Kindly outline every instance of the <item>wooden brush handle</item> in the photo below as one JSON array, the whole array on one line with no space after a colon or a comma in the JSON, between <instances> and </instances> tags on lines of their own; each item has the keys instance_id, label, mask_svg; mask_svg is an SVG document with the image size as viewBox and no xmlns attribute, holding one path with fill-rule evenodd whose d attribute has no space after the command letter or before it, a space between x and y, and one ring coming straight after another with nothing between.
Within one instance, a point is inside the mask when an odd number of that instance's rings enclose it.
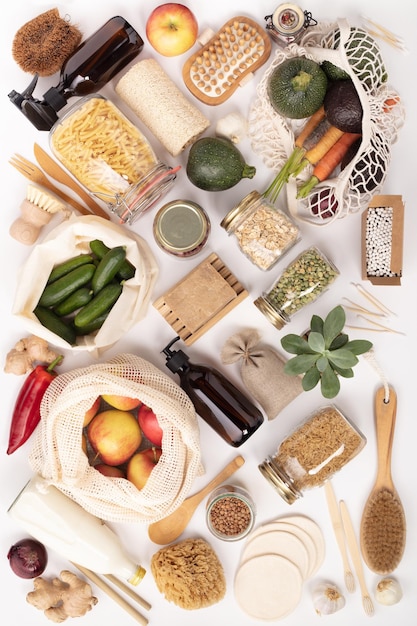
<instances>
[{"instance_id":1,"label":"wooden brush handle","mask_svg":"<svg viewBox=\"0 0 417 626\"><path fill-rule=\"evenodd\" d=\"M392 446L396 419L397 399L396 393L392 387L389 387L389 396L388 401L385 401L386 391L383 386L376 391L374 403L375 411L375 419L377 446L378 470L378 479L391 482L391 462Z\"/></svg>"}]
</instances>

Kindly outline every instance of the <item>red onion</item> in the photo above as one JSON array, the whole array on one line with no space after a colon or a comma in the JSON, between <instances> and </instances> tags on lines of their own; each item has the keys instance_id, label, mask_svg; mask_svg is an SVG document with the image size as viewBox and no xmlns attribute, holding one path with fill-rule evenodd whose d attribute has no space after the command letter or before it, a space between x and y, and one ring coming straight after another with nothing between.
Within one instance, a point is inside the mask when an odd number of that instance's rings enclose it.
<instances>
[{"instance_id":1,"label":"red onion","mask_svg":"<svg viewBox=\"0 0 417 626\"><path fill-rule=\"evenodd\" d=\"M36 540L27 538L20 541L11 546L7 555L11 568L16 575L22 578L28 579L35 578L41 575L46 568L48 557L44 545Z\"/></svg>"}]
</instances>

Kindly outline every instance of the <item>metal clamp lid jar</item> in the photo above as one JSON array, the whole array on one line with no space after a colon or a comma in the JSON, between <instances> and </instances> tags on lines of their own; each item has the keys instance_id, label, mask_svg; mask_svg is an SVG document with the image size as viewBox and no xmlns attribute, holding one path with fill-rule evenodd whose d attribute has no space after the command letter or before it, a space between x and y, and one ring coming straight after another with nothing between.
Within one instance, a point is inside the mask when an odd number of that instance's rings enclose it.
<instances>
[{"instance_id":1,"label":"metal clamp lid jar","mask_svg":"<svg viewBox=\"0 0 417 626\"><path fill-rule=\"evenodd\" d=\"M261 269L268 270L300 239L299 229L285 213L276 208L257 191L252 191L235 207L224 217L220 225L229 233L234 233L241 250L251 261Z\"/></svg>"},{"instance_id":2,"label":"metal clamp lid jar","mask_svg":"<svg viewBox=\"0 0 417 626\"><path fill-rule=\"evenodd\" d=\"M305 420L280 443L274 455L270 456L262 463L258 467L260 471L281 496L285 500L290 504L302 496L304 491L323 484L360 452L366 443L365 437L351 421L334 405L327 405L318 410Z\"/></svg>"},{"instance_id":3,"label":"metal clamp lid jar","mask_svg":"<svg viewBox=\"0 0 417 626\"><path fill-rule=\"evenodd\" d=\"M107 204L110 210L118 216L123 223L132 223L146 210L153 206L160 197L165 194L175 179L178 168L170 168L159 161L146 138L120 111L110 100L98 94L91 94L81 99L66 112L50 130L50 143L53 153L90 193Z\"/></svg>"},{"instance_id":4,"label":"metal clamp lid jar","mask_svg":"<svg viewBox=\"0 0 417 626\"><path fill-rule=\"evenodd\" d=\"M304 11L296 5L291 3L284 3L279 5L271 15L264 16L267 23L266 28L274 41L282 46L299 42L303 34L308 26L317 24L317 21L313 19L311 12Z\"/></svg>"},{"instance_id":5,"label":"metal clamp lid jar","mask_svg":"<svg viewBox=\"0 0 417 626\"><path fill-rule=\"evenodd\" d=\"M207 214L200 205L188 200L176 200L166 204L160 208L155 216L153 224L153 233L156 241L162 250L178 257L187 257L192 256L200 252L207 242L210 232L211 227L209 218Z\"/></svg>"},{"instance_id":6,"label":"metal clamp lid jar","mask_svg":"<svg viewBox=\"0 0 417 626\"><path fill-rule=\"evenodd\" d=\"M254 301L255 306L259 309L276 328L280 329L290 321L292 315L305 306L317 299L340 274L337 269L317 247L312 246L296 257L285 269L273 285L269 291L265 292Z\"/></svg>"}]
</instances>

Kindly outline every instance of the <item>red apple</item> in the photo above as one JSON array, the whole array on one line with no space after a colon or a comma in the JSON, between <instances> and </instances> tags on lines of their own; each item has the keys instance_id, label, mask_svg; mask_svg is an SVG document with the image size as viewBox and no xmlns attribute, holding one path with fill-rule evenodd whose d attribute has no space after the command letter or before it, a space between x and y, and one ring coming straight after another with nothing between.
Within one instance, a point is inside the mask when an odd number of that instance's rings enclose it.
<instances>
[{"instance_id":1,"label":"red apple","mask_svg":"<svg viewBox=\"0 0 417 626\"><path fill-rule=\"evenodd\" d=\"M88 439L92 447L101 461L106 464L114 466L123 464L133 455L140 445L142 438L142 434L138 423L133 413L114 409L104 411L100 412L93 418L88 427L87 432Z\"/></svg>"},{"instance_id":2,"label":"red apple","mask_svg":"<svg viewBox=\"0 0 417 626\"><path fill-rule=\"evenodd\" d=\"M129 461L127 467L127 477L139 490L143 488L147 482L150 475L153 469L158 462L162 454L162 450L159 448L153 447L141 451L133 455Z\"/></svg>"},{"instance_id":3,"label":"red apple","mask_svg":"<svg viewBox=\"0 0 417 626\"><path fill-rule=\"evenodd\" d=\"M100 407L101 400L100 396L98 396L91 407L86 412L84 416L83 427L87 426L92 419L97 413Z\"/></svg>"},{"instance_id":4,"label":"red apple","mask_svg":"<svg viewBox=\"0 0 417 626\"><path fill-rule=\"evenodd\" d=\"M161 448L163 432L159 424L156 416L152 409L146 405L142 404L138 412L137 418L142 432L152 444Z\"/></svg>"},{"instance_id":5,"label":"red apple","mask_svg":"<svg viewBox=\"0 0 417 626\"><path fill-rule=\"evenodd\" d=\"M116 467L108 465L103 463L99 463L94 466L95 469L105 476L110 477L112 477L125 478L125 474L121 468Z\"/></svg>"},{"instance_id":6,"label":"red apple","mask_svg":"<svg viewBox=\"0 0 417 626\"><path fill-rule=\"evenodd\" d=\"M185 5L177 3L165 3L155 8L149 16L146 25L146 34L150 43L155 50L162 55L167 57L176 56L182 54L192 47L196 41L198 33L198 24L195 16L191 10Z\"/></svg>"},{"instance_id":7,"label":"red apple","mask_svg":"<svg viewBox=\"0 0 417 626\"><path fill-rule=\"evenodd\" d=\"M105 394L101 396L105 402L114 408L124 411L130 411L135 408L139 406L141 402L138 398L134 398L117 395Z\"/></svg>"}]
</instances>

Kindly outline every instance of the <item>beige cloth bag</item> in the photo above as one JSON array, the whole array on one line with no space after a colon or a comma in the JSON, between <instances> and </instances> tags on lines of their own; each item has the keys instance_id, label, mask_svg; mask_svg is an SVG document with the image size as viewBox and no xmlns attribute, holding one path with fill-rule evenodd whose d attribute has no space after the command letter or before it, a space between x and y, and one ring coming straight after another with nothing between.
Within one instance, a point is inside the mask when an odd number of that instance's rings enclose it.
<instances>
[{"instance_id":1,"label":"beige cloth bag","mask_svg":"<svg viewBox=\"0 0 417 626\"><path fill-rule=\"evenodd\" d=\"M271 347L261 343L259 331L247 329L230 337L225 343L221 352L222 363L229 364L240 362L240 372L243 383L252 396L256 399L265 412L269 420L274 419L280 411L303 391L300 377L290 377L284 371L285 360Z\"/></svg>"},{"instance_id":2,"label":"beige cloth bag","mask_svg":"<svg viewBox=\"0 0 417 626\"><path fill-rule=\"evenodd\" d=\"M136 275L124 284L123 292L99 331L94 335L82 336L71 350L86 350L98 354L113 345L135 324L145 316L152 293L153 287L158 275L158 267L148 244L139 236L126 228L96 216L84 216L71 218L53 229L42 242L35 246L20 271L12 311L23 323L29 333L42 337L55 346L68 349L69 344L41 325L33 313L53 266L79 254L89 252L89 241L100 238L108 247L125 245L127 258L136 268Z\"/></svg>"},{"instance_id":3,"label":"beige cloth bag","mask_svg":"<svg viewBox=\"0 0 417 626\"><path fill-rule=\"evenodd\" d=\"M164 373L147 361L133 354L120 354L108 362L74 370L58 375L47 389L41 404L41 421L34 435L34 441L29 460L32 469L95 516L111 522L153 522L166 516L179 506L188 494L196 476L202 473L198 423L194 407L185 392ZM112 394L139 398L154 411L163 430L162 455L143 489L139 490L125 478L108 478L89 465L87 457L82 449L82 426L85 412L91 407L97 395Z\"/></svg>"},{"instance_id":4,"label":"beige cloth bag","mask_svg":"<svg viewBox=\"0 0 417 626\"><path fill-rule=\"evenodd\" d=\"M337 219L362 210L368 206L372 197L380 192L385 180L391 158L391 146L397 139L398 131L404 123L405 113L397 92L384 79L385 68L378 45L365 29L350 26L345 19L331 24L322 23L308 28L299 45L291 44L284 49L279 48L257 87L257 95L251 106L248 125L248 134L253 149L263 160L266 166L278 173L293 150L295 136L306 120L293 120L279 115L270 104L267 89L270 75L278 65L288 58L302 56L320 63L327 60L345 70L353 81L363 107L362 141L357 154L341 172L335 172L332 177L318 184L305 199L297 199L297 184L309 178L312 168L306 168L296 181L293 177L285 187L287 208L293 217L313 225L326 225ZM338 207L331 218L323 218L313 198L319 190L321 198ZM391 107L385 105L392 99L398 103Z\"/></svg>"}]
</instances>

